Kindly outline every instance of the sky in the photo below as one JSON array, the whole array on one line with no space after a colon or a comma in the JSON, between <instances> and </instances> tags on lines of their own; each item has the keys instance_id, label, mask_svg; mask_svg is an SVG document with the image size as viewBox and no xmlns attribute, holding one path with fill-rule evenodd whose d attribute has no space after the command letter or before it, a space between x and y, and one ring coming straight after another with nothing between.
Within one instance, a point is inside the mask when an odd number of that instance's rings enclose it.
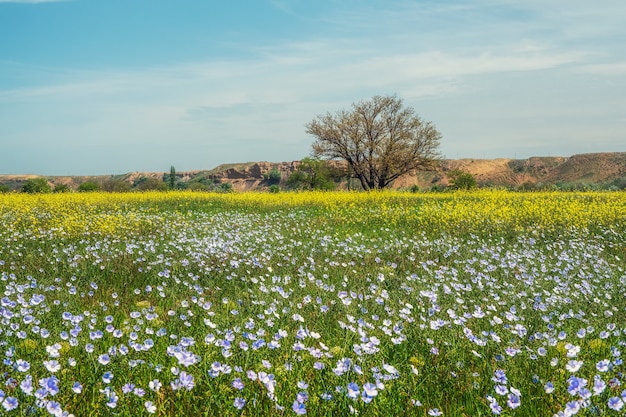
<instances>
[{"instance_id":1,"label":"sky","mask_svg":"<svg viewBox=\"0 0 626 417\"><path fill-rule=\"evenodd\" d=\"M318 115L350 108L353 103L380 95L396 95L422 119L433 123L442 134L441 153L447 158L525 158L533 156L569 156L577 153L626 151L626 1L620 0L314 0L0 0L0 174L105 175L139 171L168 172L172 165L179 171L210 169L224 163L256 161L293 161L310 155L313 140L304 127Z\"/></svg>"}]
</instances>

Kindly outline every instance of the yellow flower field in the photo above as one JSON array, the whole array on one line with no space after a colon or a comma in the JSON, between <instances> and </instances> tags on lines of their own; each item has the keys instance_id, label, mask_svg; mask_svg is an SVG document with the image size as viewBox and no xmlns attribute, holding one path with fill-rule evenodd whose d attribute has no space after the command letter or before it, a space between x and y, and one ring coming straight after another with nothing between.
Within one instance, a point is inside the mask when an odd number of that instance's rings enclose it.
<instances>
[{"instance_id":1,"label":"yellow flower field","mask_svg":"<svg viewBox=\"0 0 626 417\"><path fill-rule=\"evenodd\" d=\"M0 215L5 227L35 234L45 231L71 236L87 232L106 234L129 229L158 227L158 219L151 219L150 214L158 214L164 206L184 212L192 208L224 207L242 210L253 209L312 208L337 221L347 223L379 222L393 224L400 223L429 231L501 229L506 230L522 230L531 226L551 230L563 228L623 228L626 217L626 193L614 192L562 192L518 193L503 191L480 191L468 193L447 193L415 194L387 191L370 193L350 192L248 193L232 194L185 192L145 193L84 193L39 195L11 194L0 195Z\"/></svg>"}]
</instances>

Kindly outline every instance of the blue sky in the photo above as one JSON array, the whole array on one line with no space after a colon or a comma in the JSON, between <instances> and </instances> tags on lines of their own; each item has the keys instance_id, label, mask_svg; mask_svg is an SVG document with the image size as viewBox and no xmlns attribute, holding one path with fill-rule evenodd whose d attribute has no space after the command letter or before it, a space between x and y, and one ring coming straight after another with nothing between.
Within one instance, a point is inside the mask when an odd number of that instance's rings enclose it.
<instances>
[{"instance_id":1,"label":"blue sky","mask_svg":"<svg viewBox=\"0 0 626 417\"><path fill-rule=\"evenodd\" d=\"M304 125L318 114L350 108L351 103L377 95L397 94L424 119L433 122L442 134L441 152L448 158L515 158L626 150L626 3L622 0L499 0L359 0L176 0L0 0L0 173L56 175L118 174L133 171L168 171L172 164L179 171L212 168L222 163L254 161L289 161L308 156L313 138L306 134Z\"/></svg>"}]
</instances>

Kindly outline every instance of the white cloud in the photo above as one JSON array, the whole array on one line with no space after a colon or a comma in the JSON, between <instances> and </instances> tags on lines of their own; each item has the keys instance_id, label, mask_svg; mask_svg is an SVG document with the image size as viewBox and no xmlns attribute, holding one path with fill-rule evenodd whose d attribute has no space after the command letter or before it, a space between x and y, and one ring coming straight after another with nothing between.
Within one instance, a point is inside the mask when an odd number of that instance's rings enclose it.
<instances>
[{"instance_id":1,"label":"white cloud","mask_svg":"<svg viewBox=\"0 0 626 417\"><path fill-rule=\"evenodd\" d=\"M595 74L609 76L613 76L626 75L626 60L621 62L605 63L584 65L578 68L580 71Z\"/></svg>"},{"instance_id":2,"label":"white cloud","mask_svg":"<svg viewBox=\"0 0 626 417\"><path fill-rule=\"evenodd\" d=\"M132 163L175 165L180 169L207 168L229 161L296 159L306 155L310 141L303 126L317 114L347 108L352 102L379 94L396 93L428 120L432 120L444 134L444 152L453 157L513 156L513 152L539 154L570 153L600 143L616 147L621 134L607 118L623 117L624 99L619 94L620 89L601 86L589 74L624 75L626 67L621 55L609 48L598 51L592 43L571 43L583 5L575 6L578 13L568 12L563 21L556 7L545 10L539 0L527 2L521 17L506 8L521 5L493 0L448 7L437 2L403 3L407 7L377 12L355 10L327 18L337 20L331 30L271 45L249 47L248 54L237 59L208 59L133 70L90 71L58 68L31 68L14 64L4 72L35 75L35 83L18 88L0 90L0 105L7 110L0 114L0 141L29 144L51 136L59 150L89 147L97 158L83 162L90 170L111 162L98 157L106 153L127 155L124 169L148 169ZM584 34L590 33L591 23L586 23ZM572 29L564 37L563 24ZM594 142L589 142L588 132L593 132ZM276 8L286 3L276 0Z\"/></svg>"}]
</instances>

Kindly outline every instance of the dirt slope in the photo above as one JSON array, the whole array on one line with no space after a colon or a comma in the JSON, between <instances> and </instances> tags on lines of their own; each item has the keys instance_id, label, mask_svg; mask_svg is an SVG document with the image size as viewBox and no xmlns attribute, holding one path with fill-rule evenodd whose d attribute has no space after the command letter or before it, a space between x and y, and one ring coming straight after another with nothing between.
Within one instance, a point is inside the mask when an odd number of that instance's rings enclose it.
<instances>
[{"instance_id":1,"label":"dirt slope","mask_svg":"<svg viewBox=\"0 0 626 417\"><path fill-rule=\"evenodd\" d=\"M517 187L523 184L546 184L571 183L602 184L620 180L626 181L626 151L617 153L602 153L580 154L569 157L533 157L526 159L470 159L444 160L437 171L429 172L416 172L404 175L393 184L394 188L409 187L416 184L423 189L448 185L448 173L453 170L460 170L472 174L481 186L494 186ZM270 162L256 162L229 164L224 164L210 170L181 172L177 172L178 179L182 181L198 180L202 178L218 182L227 182L232 184L234 189L240 191L259 189L265 187L264 175L274 168L278 169L284 182L297 167L299 161L274 163ZM109 176L65 176L61 177L47 177L51 185L63 183L75 189L79 184L88 180L102 181L113 177ZM0 175L0 184L6 184L12 189L19 189L25 180L36 177L36 175ZM133 172L114 177L132 183L143 177L163 178L164 172Z\"/></svg>"}]
</instances>

